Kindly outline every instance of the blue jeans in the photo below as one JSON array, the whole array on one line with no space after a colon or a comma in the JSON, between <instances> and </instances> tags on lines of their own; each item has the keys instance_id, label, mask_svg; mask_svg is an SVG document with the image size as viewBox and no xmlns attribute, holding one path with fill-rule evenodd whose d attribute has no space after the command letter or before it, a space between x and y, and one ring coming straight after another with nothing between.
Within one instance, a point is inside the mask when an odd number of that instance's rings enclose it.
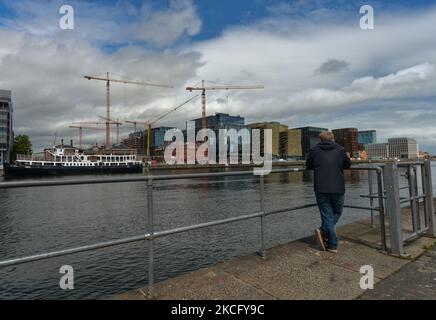
<instances>
[{"instance_id":1,"label":"blue jeans","mask_svg":"<svg viewBox=\"0 0 436 320\"><path fill-rule=\"evenodd\" d=\"M332 248L337 248L337 237L335 227L339 219L342 214L344 202L344 194L324 193L316 193L316 198L318 206L320 211L322 224L321 223L321 228L325 236L327 241L327 245Z\"/></svg>"}]
</instances>

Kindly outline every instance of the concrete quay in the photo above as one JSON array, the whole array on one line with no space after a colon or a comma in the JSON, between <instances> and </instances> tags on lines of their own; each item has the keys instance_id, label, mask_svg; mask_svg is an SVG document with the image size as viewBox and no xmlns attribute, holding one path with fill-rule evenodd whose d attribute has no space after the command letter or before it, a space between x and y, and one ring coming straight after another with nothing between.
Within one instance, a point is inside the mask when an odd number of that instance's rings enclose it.
<instances>
[{"instance_id":1,"label":"concrete quay","mask_svg":"<svg viewBox=\"0 0 436 320\"><path fill-rule=\"evenodd\" d=\"M177 300L216 299L240 300L245 299L363 299L436 299L436 239L423 236L405 245L406 256L398 257L380 251L380 231L377 225L371 227L370 218L357 222L337 227L340 244L338 254L320 251L313 236L284 244L268 249L266 259L254 254L227 261L170 279L155 284L155 299ZM360 268L364 265L371 265L374 270L374 289L362 290L360 286L361 273ZM147 287L119 294L108 298L119 300L149 300ZM411 226L410 209L404 208L401 213L405 232L409 231ZM375 222L379 221L377 216Z\"/></svg>"}]
</instances>

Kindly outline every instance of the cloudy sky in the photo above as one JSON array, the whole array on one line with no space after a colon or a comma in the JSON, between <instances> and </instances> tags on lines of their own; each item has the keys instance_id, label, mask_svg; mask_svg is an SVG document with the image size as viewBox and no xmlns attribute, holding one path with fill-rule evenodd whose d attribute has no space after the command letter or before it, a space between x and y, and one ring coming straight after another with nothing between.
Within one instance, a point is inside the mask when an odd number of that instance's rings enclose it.
<instances>
[{"instance_id":1,"label":"cloudy sky","mask_svg":"<svg viewBox=\"0 0 436 320\"><path fill-rule=\"evenodd\" d=\"M0 88L12 90L15 112L15 133L30 135L36 149L50 146L55 137L78 140L78 131L67 127L73 122L94 121L105 114L105 82L84 80L83 75L102 75L109 71L113 77L173 85L174 89L118 84L111 86L112 117L120 120L133 119L149 120L193 96L184 87L196 84L203 79L219 83L241 85L265 85L265 90L210 91L207 98L207 113L227 112L244 116L247 123L258 121L279 121L292 127L311 125L330 128L355 127L362 129L376 129L381 142L392 136L409 136L417 139L421 149L436 152L436 1L402 0L398 1L262 0L249 0L85 1L32 1L0 0ZM184 122L201 116L200 100L196 100L161 120L159 124L184 127ZM358 10L364 3L373 6L375 13L375 30L362 30L359 26L361 15ZM59 28L60 6L70 4L74 9L74 30L63 30ZM103 143L104 132L90 131L85 134L85 143ZM132 130L130 125L122 125L123 136Z\"/></svg>"}]
</instances>

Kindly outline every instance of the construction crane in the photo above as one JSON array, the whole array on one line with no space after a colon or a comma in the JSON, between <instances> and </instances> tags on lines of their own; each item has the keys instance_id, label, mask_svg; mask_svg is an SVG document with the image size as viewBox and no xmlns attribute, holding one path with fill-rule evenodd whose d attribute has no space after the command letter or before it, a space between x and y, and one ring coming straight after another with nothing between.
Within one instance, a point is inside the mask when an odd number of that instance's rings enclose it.
<instances>
[{"instance_id":1,"label":"construction crane","mask_svg":"<svg viewBox=\"0 0 436 320\"><path fill-rule=\"evenodd\" d=\"M72 128L79 129L79 141L80 149L82 149L83 141L83 129L101 130L105 130L102 128L94 127L79 125L70 125L69 128Z\"/></svg>"},{"instance_id":2,"label":"construction crane","mask_svg":"<svg viewBox=\"0 0 436 320\"><path fill-rule=\"evenodd\" d=\"M123 124L117 120L112 119L100 116L98 117L106 121L105 123L109 122L109 124L115 124L116 126L116 144L118 145L120 142L120 126Z\"/></svg>"},{"instance_id":3,"label":"construction crane","mask_svg":"<svg viewBox=\"0 0 436 320\"><path fill-rule=\"evenodd\" d=\"M114 82L126 84L133 84L146 86L150 86L166 88L173 88L173 86L166 85L160 84L155 84L146 82L138 81L126 80L110 78L109 73L110 72L106 72L106 77L92 76L85 75L84 78L90 80L97 80L106 81L106 118L109 119L111 118L110 115L110 82ZM105 143L107 149L110 144L110 122L108 119L105 123L106 127L106 139Z\"/></svg>"},{"instance_id":4,"label":"construction crane","mask_svg":"<svg viewBox=\"0 0 436 320\"><path fill-rule=\"evenodd\" d=\"M221 85L215 86L205 87L205 80L202 80L202 86L200 87L188 87L185 89L191 92L195 90L196 91L200 91L202 92L201 96L202 96L201 102L202 100L202 129L206 129L206 91L209 90L224 90L245 89L264 89L264 86L233 86Z\"/></svg>"},{"instance_id":5,"label":"construction crane","mask_svg":"<svg viewBox=\"0 0 436 320\"><path fill-rule=\"evenodd\" d=\"M134 124L135 131L135 133L137 128L137 124L143 124L147 129L147 160L150 160L150 156L151 132L151 126L171 113L177 110L191 101L198 97L200 95L195 95L181 104L163 113L153 120L151 121L147 121L127 120L124 122Z\"/></svg>"},{"instance_id":6,"label":"construction crane","mask_svg":"<svg viewBox=\"0 0 436 320\"><path fill-rule=\"evenodd\" d=\"M140 124L144 122L132 121L127 120L124 122L129 123L130 123L134 125L134 132L137 132L137 124Z\"/></svg>"},{"instance_id":7,"label":"construction crane","mask_svg":"<svg viewBox=\"0 0 436 320\"><path fill-rule=\"evenodd\" d=\"M105 125L109 124L110 125L115 124L117 127L117 139L116 143L119 144L119 140L120 136L119 127L122 123L118 121L110 119L111 120L107 120L107 119L108 118L99 116L101 118L106 121L103 122L101 121L79 122L74 122L71 124L77 124L96 125Z\"/></svg>"}]
</instances>

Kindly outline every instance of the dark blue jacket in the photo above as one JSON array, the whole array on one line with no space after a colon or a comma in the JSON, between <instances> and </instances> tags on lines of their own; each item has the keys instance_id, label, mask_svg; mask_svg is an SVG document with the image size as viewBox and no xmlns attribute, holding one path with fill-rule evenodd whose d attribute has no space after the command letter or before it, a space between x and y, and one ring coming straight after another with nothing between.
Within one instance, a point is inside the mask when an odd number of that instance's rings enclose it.
<instances>
[{"instance_id":1,"label":"dark blue jacket","mask_svg":"<svg viewBox=\"0 0 436 320\"><path fill-rule=\"evenodd\" d=\"M306 161L306 170L314 170L314 191L320 193L345 193L345 183L343 170L350 168L351 162L344 149L344 148L335 142L331 141L322 141L313 148L311 149Z\"/></svg>"}]
</instances>

